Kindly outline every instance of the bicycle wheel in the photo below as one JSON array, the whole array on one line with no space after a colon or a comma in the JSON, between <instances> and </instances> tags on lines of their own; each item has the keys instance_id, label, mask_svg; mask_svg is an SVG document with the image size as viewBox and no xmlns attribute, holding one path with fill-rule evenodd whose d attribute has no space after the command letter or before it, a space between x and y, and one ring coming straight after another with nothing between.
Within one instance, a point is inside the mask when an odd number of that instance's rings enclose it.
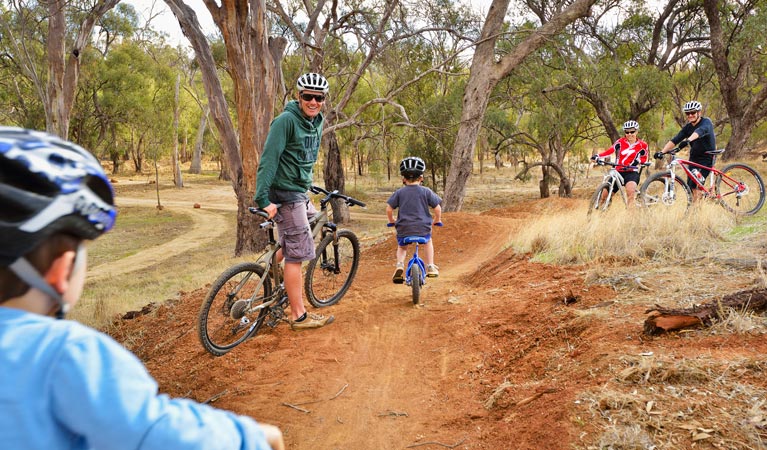
<instances>
[{"instance_id":1,"label":"bicycle wheel","mask_svg":"<svg viewBox=\"0 0 767 450\"><path fill-rule=\"evenodd\" d=\"M304 287L306 295L310 303L316 307L325 307L335 304L343 297L350 286L356 274L358 267L360 255L359 241L355 234L349 230L340 230L336 233L338 242L337 249L334 243L332 234L325 236L317 247L315 259L309 262L305 273Z\"/></svg>"},{"instance_id":2,"label":"bicycle wheel","mask_svg":"<svg viewBox=\"0 0 767 450\"><path fill-rule=\"evenodd\" d=\"M685 181L678 177L674 177L674 183L666 188L672 178L668 172L663 171L651 175L642 185L640 189L640 197L645 207L655 210L662 209L681 216L686 213L692 201L692 194Z\"/></svg>"},{"instance_id":3,"label":"bicycle wheel","mask_svg":"<svg viewBox=\"0 0 767 450\"><path fill-rule=\"evenodd\" d=\"M591 215L595 211L605 212L609 207L612 199L611 190L611 184L606 182L601 184L600 184L594 192L591 198L587 215Z\"/></svg>"},{"instance_id":4,"label":"bicycle wheel","mask_svg":"<svg viewBox=\"0 0 767 450\"><path fill-rule=\"evenodd\" d=\"M233 266L220 275L212 285L200 309L198 327L198 333L201 343L207 351L216 356L221 356L256 333L263 323L269 309L262 309L251 312L250 307L264 302L272 293L271 278L267 276L258 294L254 296L254 292L264 273L264 267L250 261Z\"/></svg>"},{"instance_id":5,"label":"bicycle wheel","mask_svg":"<svg viewBox=\"0 0 767 450\"><path fill-rule=\"evenodd\" d=\"M729 211L741 215L752 215L757 213L763 205L765 200L765 193L763 181L757 171L744 164L737 163L729 165L722 169L723 174L716 174L715 183L715 189L722 206Z\"/></svg>"},{"instance_id":6,"label":"bicycle wheel","mask_svg":"<svg viewBox=\"0 0 767 450\"><path fill-rule=\"evenodd\" d=\"M418 304L420 300L421 276L421 269L417 264L413 264L411 268L411 276L412 300L414 305Z\"/></svg>"}]
</instances>

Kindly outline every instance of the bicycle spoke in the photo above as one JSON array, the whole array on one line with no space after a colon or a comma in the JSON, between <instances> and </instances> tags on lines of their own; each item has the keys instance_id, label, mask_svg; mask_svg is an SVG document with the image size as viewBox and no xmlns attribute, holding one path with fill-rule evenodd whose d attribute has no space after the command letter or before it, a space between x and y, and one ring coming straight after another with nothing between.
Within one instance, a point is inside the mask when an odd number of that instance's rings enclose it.
<instances>
[{"instance_id":1,"label":"bicycle spoke","mask_svg":"<svg viewBox=\"0 0 767 450\"><path fill-rule=\"evenodd\" d=\"M266 314L266 309L254 308L267 300L271 291L271 280L267 278L256 294L256 290L263 274L263 267L250 263L244 263L235 266L223 273L213 284L202 306L200 313L198 334L203 345L210 353L219 356L227 352L250 336L262 323Z\"/></svg>"},{"instance_id":2,"label":"bicycle spoke","mask_svg":"<svg viewBox=\"0 0 767 450\"><path fill-rule=\"evenodd\" d=\"M733 164L724 168L721 175L717 174L715 182L716 186L716 193L723 207L733 213L747 215L755 214L763 205L765 198L764 186L760 176L755 170L748 166L743 164Z\"/></svg>"}]
</instances>

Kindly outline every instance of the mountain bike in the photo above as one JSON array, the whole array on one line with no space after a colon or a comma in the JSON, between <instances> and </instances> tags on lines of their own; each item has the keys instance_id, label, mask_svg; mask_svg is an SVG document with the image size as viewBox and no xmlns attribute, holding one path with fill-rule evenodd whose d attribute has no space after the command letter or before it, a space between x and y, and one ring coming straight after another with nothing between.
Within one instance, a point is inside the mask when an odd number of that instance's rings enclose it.
<instances>
[{"instance_id":1,"label":"mountain bike","mask_svg":"<svg viewBox=\"0 0 767 450\"><path fill-rule=\"evenodd\" d=\"M660 206L686 213L693 200L691 190L686 181L681 179L675 172L680 167L689 179L692 179L697 189L701 190L704 198L714 199L727 210L737 215L752 215L757 213L765 202L765 190L763 180L757 171L746 164L736 163L728 165L720 170L676 157L676 153L680 151L678 146L667 152L672 155L664 170L651 175L640 188L640 195L645 205L651 208ZM705 182L699 173L699 168L711 171L707 188ZM725 149L718 149L706 153L715 156L722 153ZM656 160L664 157L656 153Z\"/></svg>"},{"instance_id":2,"label":"mountain bike","mask_svg":"<svg viewBox=\"0 0 767 450\"><path fill-rule=\"evenodd\" d=\"M414 252L411 258L408 262L405 272L405 284L411 287L413 304L416 305L420 302L420 295L421 287L425 285L427 276L426 265L418 254L419 245L428 243L428 239L420 236L408 236L403 238L403 244L415 244ZM436 222L434 226L443 226L443 222ZM388 223L387 227L393 227L394 223Z\"/></svg>"},{"instance_id":3,"label":"mountain bike","mask_svg":"<svg viewBox=\"0 0 767 450\"><path fill-rule=\"evenodd\" d=\"M214 356L221 356L257 333L264 324L274 329L284 318L289 304L284 284L282 267L276 256L281 247L275 236L275 223L264 210L252 207L248 211L265 219L259 226L267 235L267 250L254 262L241 262L227 269L214 281L201 306L198 322L198 334L203 347ZM313 236L320 239L314 259L308 263L305 276L304 290L311 304L317 307L329 306L336 303L345 295L355 276L358 268L360 253L359 240L351 230L340 229L329 219L328 204L332 198L343 199L347 205L366 206L362 202L334 191L330 192L313 185L310 192L325 195L320 201L320 211L310 222Z\"/></svg>"},{"instance_id":4,"label":"mountain bike","mask_svg":"<svg viewBox=\"0 0 767 450\"><path fill-rule=\"evenodd\" d=\"M597 159L595 164L611 166L611 169L605 174L601 183L596 189L592 195L589 205L588 213L589 217L593 211L605 212L610 207L615 193L619 193L624 205L628 207L628 199L624 184L624 179L618 169L623 169L630 168L634 170L638 169L640 176L644 168L650 166L650 163L643 163L638 166L627 166L606 161L601 159ZM636 204L641 206L641 203Z\"/></svg>"}]
</instances>

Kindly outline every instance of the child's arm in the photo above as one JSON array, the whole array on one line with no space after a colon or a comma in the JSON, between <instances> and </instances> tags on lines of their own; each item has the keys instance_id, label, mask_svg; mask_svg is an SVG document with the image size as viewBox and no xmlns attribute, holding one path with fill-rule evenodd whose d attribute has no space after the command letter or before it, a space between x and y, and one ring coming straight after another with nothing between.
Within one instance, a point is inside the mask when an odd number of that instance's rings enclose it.
<instances>
[{"instance_id":1,"label":"child's arm","mask_svg":"<svg viewBox=\"0 0 767 450\"><path fill-rule=\"evenodd\" d=\"M434 214L433 220L433 224L436 224L441 222L441 205L438 204L437 206L433 208Z\"/></svg>"},{"instance_id":2,"label":"child's arm","mask_svg":"<svg viewBox=\"0 0 767 450\"><path fill-rule=\"evenodd\" d=\"M393 208L387 203L386 211L388 220L389 223L393 223L395 222L393 214L394 210L394 208Z\"/></svg>"}]
</instances>

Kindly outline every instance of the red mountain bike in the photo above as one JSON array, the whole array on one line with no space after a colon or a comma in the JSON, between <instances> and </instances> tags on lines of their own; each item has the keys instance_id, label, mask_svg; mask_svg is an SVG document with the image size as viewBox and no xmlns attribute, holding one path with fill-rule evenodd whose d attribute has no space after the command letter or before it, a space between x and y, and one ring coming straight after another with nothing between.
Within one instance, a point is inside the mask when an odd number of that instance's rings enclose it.
<instances>
[{"instance_id":1,"label":"red mountain bike","mask_svg":"<svg viewBox=\"0 0 767 450\"><path fill-rule=\"evenodd\" d=\"M653 208L660 206L677 209L686 212L692 202L692 193L686 181L679 177L676 173L677 168L681 168L689 179L702 191L704 198L716 199L726 210L739 215L752 215L757 213L765 202L765 188L761 177L757 171L746 164L738 163L727 165L721 170L676 157L680 147L676 147L667 153L672 155L664 171L657 172L646 179L640 189L640 196L646 206ZM708 186L697 173L699 169L710 170ZM725 150L719 149L707 153L715 156Z\"/></svg>"}]
</instances>

